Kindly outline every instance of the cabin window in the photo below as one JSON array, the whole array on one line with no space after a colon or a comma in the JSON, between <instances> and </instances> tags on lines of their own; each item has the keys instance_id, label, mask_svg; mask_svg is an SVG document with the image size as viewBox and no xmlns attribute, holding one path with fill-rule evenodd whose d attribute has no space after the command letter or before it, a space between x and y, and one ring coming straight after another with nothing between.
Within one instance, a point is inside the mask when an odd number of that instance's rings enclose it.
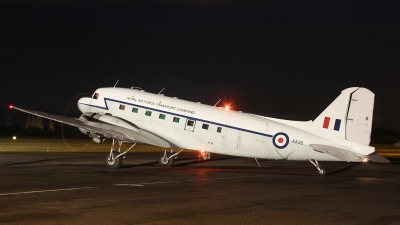
<instances>
[{"instance_id":1,"label":"cabin window","mask_svg":"<svg viewBox=\"0 0 400 225\"><path fill-rule=\"evenodd\" d=\"M209 125L207 124L203 124L202 127L202 129L208 130L209 129Z\"/></svg>"},{"instance_id":2,"label":"cabin window","mask_svg":"<svg viewBox=\"0 0 400 225\"><path fill-rule=\"evenodd\" d=\"M146 109L145 115L147 116L151 116L152 112L147 110Z\"/></svg>"},{"instance_id":3,"label":"cabin window","mask_svg":"<svg viewBox=\"0 0 400 225\"><path fill-rule=\"evenodd\" d=\"M164 114L160 114L159 117L159 119L165 120L165 116L166 117Z\"/></svg>"},{"instance_id":4,"label":"cabin window","mask_svg":"<svg viewBox=\"0 0 400 225\"><path fill-rule=\"evenodd\" d=\"M190 127L194 126L194 121L192 120L188 120L187 122L187 126L192 126Z\"/></svg>"},{"instance_id":5,"label":"cabin window","mask_svg":"<svg viewBox=\"0 0 400 225\"><path fill-rule=\"evenodd\" d=\"M178 123L179 123L180 118L176 117L174 117L173 120L173 122Z\"/></svg>"},{"instance_id":6,"label":"cabin window","mask_svg":"<svg viewBox=\"0 0 400 225\"><path fill-rule=\"evenodd\" d=\"M218 127L217 130L218 133L221 133L222 129L221 127Z\"/></svg>"},{"instance_id":7,"label":"cabin window","mask_svg":"<svg viewBox=\"0 0 400 225\"><path fill-rule=\"evenodd\" d=\"M98 99L99 95L99 93L95 93L93 96L93 99Z\"/></svg>"},{"instance_id":8,"label":"cabin window","mask_svg":"<svg viewBox=\"0 0 400 225\"><path fill-rule=\"evenodd\" d=\"M138 113L138 108L133 107L132 110L133 113Z\"/></svg>"},{"instance_id":9,"label":"cabin window","mask_svg":"<svg viewBox=\"0 0 400 225\"><path fill-rule=\"evenodd\" d=\"M121 104L120 103L119 109L121 110L125 110L125 105Z\"/></svg>"}]
</instances>

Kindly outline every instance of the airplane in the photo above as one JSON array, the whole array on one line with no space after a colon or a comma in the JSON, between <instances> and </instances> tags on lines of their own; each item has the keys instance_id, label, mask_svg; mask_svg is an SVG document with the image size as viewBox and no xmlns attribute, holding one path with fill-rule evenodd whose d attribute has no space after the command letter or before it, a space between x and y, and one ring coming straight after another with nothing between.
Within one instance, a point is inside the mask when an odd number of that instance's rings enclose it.
<instances>
[{"instance_id":1,"label":"airplane","mask_svg":"<svg viewBox=\"0 0 400 225\"><path fill-rule=\"evenodd\" d=\"M215 153L234 156L254 158L258 163L257 159L291 160L308 161L315 166L319 175L323 176L327 174L326 169L320 165L318 161L368 162L389 163L390 161L376 153L374 147L369 146L372 124L374 101L375 94L366 88L358 87L346 88L316 119L308 121L295 121L273 118L232 110L227 107L218 107L179 99L175 97L164 96L161 92L157 94L146 92L140 88L123 88L114 86L97 89L91 97L83 97L78 100L77 105L82 114L78 119L10 106L14 109L41 117L77 127L97 144L103 143L105 139L112 139L111 149L105 160L105 165L109 168L120 168L123 160L127 154L137 143L141 143L166 148L159 158L159 164L164 167L172 167L177 157L184 149L201 151L201 157L205 160L210 159L210 153ZM122 143L132 144L126 151L121 152ZM174 147L181 150L173 153Z\"/></svg>"}]
</instances>

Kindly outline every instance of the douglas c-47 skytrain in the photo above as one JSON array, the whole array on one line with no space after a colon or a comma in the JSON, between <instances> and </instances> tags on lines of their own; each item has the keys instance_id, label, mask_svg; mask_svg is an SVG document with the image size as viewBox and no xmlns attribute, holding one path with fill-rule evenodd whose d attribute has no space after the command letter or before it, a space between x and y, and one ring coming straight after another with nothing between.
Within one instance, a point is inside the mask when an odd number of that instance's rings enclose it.
<instances>
[{"instance_id":1,"label":"douglas c-47 skytrain","mask_svg":"<svg viewBox=\"0 0 400 225\"><path fill-rule=\"evenodd\" d=\"M123 160L136 143L142 143L161 147L166 149L159 159L160 165L168 167L173 166L175 159L183 149L201 151L205 161L209 158L211 153L216 153L235 156L266 159L309 161L316 167L319 175L326 175L326 169L319 165L318 161L332 161L365 162L369 160L376 162L389 163L387 159L377 154L374 148L369 146L372 123L374 99L374 94L367 89L359 87L346 88L314 121L292 121L272 118L240 112L179 99L158 94L148 93L142 90L134 88L125 88L109 87L97 89L91 97L85 97L80 99L77 104L82 114L79 119L49 114L43 112L19 108L14 106L10 107L24 112L77 127L82 132L88 135L96 143L100 144L106 139L112 139L111 152L106 156L105 165L110 168L119 168ZM122 143L132 143L131 147L127 151L121 152ZM173 152L172 148L182 149L177 152Z\"/></svg>"}]
</instances>

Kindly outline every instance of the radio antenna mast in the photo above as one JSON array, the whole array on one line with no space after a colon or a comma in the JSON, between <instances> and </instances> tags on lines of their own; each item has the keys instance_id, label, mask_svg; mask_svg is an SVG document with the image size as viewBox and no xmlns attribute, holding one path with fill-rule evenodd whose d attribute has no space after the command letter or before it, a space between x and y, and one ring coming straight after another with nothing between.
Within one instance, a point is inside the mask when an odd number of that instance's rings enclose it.
<instances>
[{"instance_id":1,"label":"radio antenna mast","mask_svg":"<svg viewBox=\"0 0 400 225\"><path fill-rule=\"evenodd\" d=\"M160 95L165 88L166 87L162 88L162 90L157 94Z\"/></svg>"},{"instance_id":2,"label":"radio antenna mast","mask_svg":"<svg viewBox=\"0 0 400 225\"><path fill-rule=\"evenodd\" d=\"M221 100L220 98L218 101L214 106L215 108L216 106Z\"/></svg>"},{"instance_id":3,"label":"radio antenna mast","mask_svg":"<svg viewBox=\"0 0 400 225\"><path fill-rule=\"evenodd\" d=\"M119 79L118 79L114 86L114 88L115 88L119 81Z\"/></svg>"}]
</instances>

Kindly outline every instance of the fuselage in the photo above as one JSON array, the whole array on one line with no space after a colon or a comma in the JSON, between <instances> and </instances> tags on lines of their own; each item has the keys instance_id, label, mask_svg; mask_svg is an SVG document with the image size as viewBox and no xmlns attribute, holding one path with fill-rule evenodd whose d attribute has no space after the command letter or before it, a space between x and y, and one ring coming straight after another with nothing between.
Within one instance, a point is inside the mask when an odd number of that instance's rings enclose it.
<instances>
[{"instance_id":1,"label":"fuselage","mask_svg":"<svg viewBox=\"0 0 400 225\"><path fill-rule=\"evenodd\" d=\"M164 138L177 147L192 150L204 150L210 152L245 157L269 159L277 159L300 160L314 159L324 161L341 161L335 157L315 151L311 148L309 144L327 144L334 146L347 147L348 143L337 143L320 136L309 129L311 121L302 122L294 121L286 121L239 112L188 101L166 96L149 93L140 90L121 88L98 88L91 98L81 98L78 102L78 107L82 113L93 112L91 113L109 114L127 121Z\"/></svg>"}]
</instances>

